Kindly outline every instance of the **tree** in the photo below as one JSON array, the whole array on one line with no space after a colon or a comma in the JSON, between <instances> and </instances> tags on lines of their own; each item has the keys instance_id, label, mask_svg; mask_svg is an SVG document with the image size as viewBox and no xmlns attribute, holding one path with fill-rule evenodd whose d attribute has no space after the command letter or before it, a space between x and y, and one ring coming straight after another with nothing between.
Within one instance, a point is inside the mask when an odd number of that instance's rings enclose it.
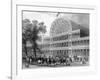
<instances>
[{"instance_id":1,"label":"tree","mask_svg":"<svg viewBox=\"0 0 100 80\"><path fill-rule=\"evenodd\" d=\"M29 36L28 36L30 31L29 31L32 26L32 24L31 24L29 19L24 19L22 22L22 46L25 52L26 58L28 54L27 50L27 46L25 45L27 45L27 41L30 39Z\"/></svg>"},{"instance_id":2,"label":"tree","mask_svg":"<svg viewBox=\"0 0 100 80\"><path fill-rule=\"evenodd\" d=\"M37 35L40 33L45 33L46 31L46 27L43 22L38 23L38 21L37 20L33 20L32 23L32 36L31 34L32 43L33 47L32 45L34 51L35 59L36 57L36 50L37 50L41 53L42 53L38 46L37 41L37 40L41 40L41 36Z\"/></svg>"},{"instance_id":3,"label":"tree","mask_svg":"<svg viewBox=\"0 0 100 80\"><path fill-rule=\"evenodd\" d=\"M28 54L27 52L27 48L26 44L27 46L27 41L30 41L32 44L32 46L34 53L33 53L35 56L36 59L36 50L37 50L41 53L42 53L38 46L37 41L37 40L41 40L41 36L39 36L39 34L47 32L46 31L46 27L43 22L40 22L40 24L37 20L33 20L31 23L30 20L26 19L25 18L22 22L23 26L22 27L22 42L25 50L26 56Z\"/></svg>"}]
</instances>

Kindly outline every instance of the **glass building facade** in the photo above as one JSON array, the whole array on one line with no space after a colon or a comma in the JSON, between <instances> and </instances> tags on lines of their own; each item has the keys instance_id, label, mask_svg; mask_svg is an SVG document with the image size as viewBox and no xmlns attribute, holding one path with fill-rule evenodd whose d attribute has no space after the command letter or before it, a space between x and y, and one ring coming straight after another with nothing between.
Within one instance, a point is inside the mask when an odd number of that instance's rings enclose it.
<instances>
[{"instance_id":1,"label":"glass building facade","mask_svg":"<svg viewBox=\"0 0 100 80\"><path fill-rule=\"evenodd\" d=\"M72 27L69 22L70 21L66 22L68 21L62 19L61 17L60 19L56 19L53 23L53 25L52 23L53 27L51 27L51 36L45 39L44 40L43 44L40 44L42 52L43 52L43 56L44 55L47 57L71 57L71 58L75 57L79 57L84 58L88 61L89 61L89 36L87 36L81 37L81 29L72 30L70 27ZM66 32L66 29L70 29L69 31L67 30ZM66 27L67 22L68 24ZM59 26L58 24L59 22ZM56 31L57 29L57 33ZM66 28L67 27L69 28ZM61 30L62 29L64 30Z\"/></svg>"}]
</instances>

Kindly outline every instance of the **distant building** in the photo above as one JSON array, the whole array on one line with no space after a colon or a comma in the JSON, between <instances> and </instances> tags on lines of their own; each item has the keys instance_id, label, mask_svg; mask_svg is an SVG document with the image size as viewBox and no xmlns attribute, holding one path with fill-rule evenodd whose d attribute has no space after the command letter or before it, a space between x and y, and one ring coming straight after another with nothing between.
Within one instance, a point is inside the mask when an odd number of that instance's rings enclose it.
<instances>
[{"instance_id":1,"label":"distant building","mask_svg":"<svg viewBox=\"0 0 100 80\"><path fill-rule=\"evenodd\" d=\"M89 56L89 29L88 29L73 22L69 20L61 18L56 19L53 23L52 23L50 31L50 37L48 37L44 38L44 42L39 45L41 45L41 49L43 53L43 55L45 55L47 57L52 57L50 56L54 57L58 56L59 57L73 57L78 56L76 57L86 58L88 62Z\"/></svg>"}]
</instances>

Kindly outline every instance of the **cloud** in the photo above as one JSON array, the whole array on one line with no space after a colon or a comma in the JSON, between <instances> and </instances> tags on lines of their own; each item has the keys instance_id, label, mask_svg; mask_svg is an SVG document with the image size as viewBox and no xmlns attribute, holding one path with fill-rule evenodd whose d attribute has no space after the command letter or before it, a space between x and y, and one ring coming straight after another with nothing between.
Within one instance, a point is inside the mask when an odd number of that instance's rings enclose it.
<instances>
[{"instance_id":1,"label":"cloud","mask_svg":"<svg viewBox=\"0 0 100 80\"><path fill-rule=\"evenodd\" d=\"M78 24L79 24L87 28L89 28L89 14L77 13L73 13L63 14L64 13L60 14L59 18L60 17L66 18L75 22Z\"/></svg>"},{"instance_id":2,"label":"cloud","mask_svg":"<svg viewBox=\"0 0 100 80\"><path fill-rule=\"evenodd\" d=\"M73 14L72 16L72 20L77 23L85 27L89 28L89 14L84 14L80 13L82 14Z\"/></svg>"}]
</instances>

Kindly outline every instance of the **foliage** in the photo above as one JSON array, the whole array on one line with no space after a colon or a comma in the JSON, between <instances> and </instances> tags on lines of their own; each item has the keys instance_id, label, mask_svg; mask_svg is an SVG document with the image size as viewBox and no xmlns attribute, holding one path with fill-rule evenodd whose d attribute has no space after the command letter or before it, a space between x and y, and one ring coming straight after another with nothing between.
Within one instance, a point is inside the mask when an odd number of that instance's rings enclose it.
<instances>
[{"instance_id":1,"label":"foliage","mask_svg":"<svg viewBox=\"0 0 100 80\"><path fill-rule=\"evenodd\" d=\"M31 45L32 43L32 48L34 52L33 53L35 56L36 59L36 53L37 49L41 54L41 51L38 47L37 40L40 40L41 42L41 36L38 35L42 33L43 35L46 31L46 25L45 27L44 22L40 22L40 24L37 20L33 20L32 22L28 19L24 19L22 22L22 41L23 49L25 50L26 56L28 55L27 50L27 41L30 41Z\"/></svg>"}]
</instances>

